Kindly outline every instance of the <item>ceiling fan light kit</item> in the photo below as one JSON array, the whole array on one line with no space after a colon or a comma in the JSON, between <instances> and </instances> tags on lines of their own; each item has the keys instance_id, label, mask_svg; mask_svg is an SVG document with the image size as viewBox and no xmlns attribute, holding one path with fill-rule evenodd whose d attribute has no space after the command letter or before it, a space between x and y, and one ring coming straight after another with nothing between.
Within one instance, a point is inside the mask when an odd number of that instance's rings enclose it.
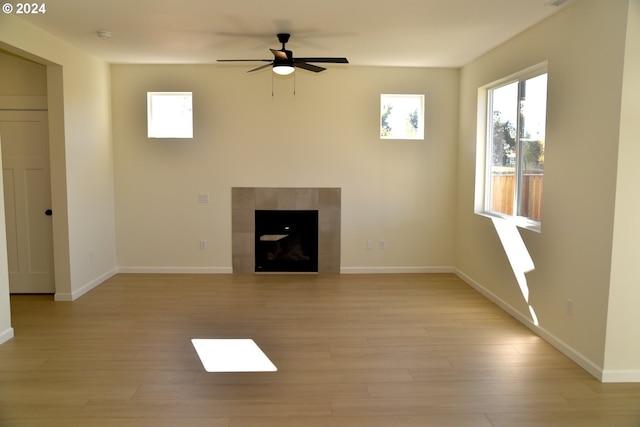
<instances>
[{"instance_id":1,"label":"ceiling fan light kit","mask_svg":"<svg viewBox=\"0 0 640 427\"><path fill-rule=\"evenodd\" d=\"M313 62L318 63L341 63L348 64L348 59L339 57L319 57L295 58L292 51L286 49L285 45L289 41L290 33L278 33L277 37L282 46L280 50L270 49L275 58L271 59L248 59L226 60L218 60L218 62L268 62L266 64L250 70L248 72L258 71L271 66L274 73L281 75L288 75L293 73L296 67L317 73L326 70L326 68L311 64Z\"/></svg>"},{"instance_id":2,"label":"ceiling fan light kit","mask_svg":"<svg viewBox=\"0 0 640 427\"><path fill-rule=\"evenodd\" d=\"M279 75L284 76L292 74L295 70L296 69L292 66L286 65L274 65L273 68L273 72Z\"/></svg>"}]
</instances>

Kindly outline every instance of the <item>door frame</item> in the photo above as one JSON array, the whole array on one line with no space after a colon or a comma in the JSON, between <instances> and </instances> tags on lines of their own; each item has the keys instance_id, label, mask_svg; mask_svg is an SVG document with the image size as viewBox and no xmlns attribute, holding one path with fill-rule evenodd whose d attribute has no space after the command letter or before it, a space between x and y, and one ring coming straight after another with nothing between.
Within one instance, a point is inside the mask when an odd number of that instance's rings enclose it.
<instances>
[{"instance_id":1,"label":"door frame","mask_svg":"<svg viewBox=\"0 0 640 427\"><path fill-rule=\"evenodd\" d=\"M52 217L53 247L54 276L55 288L54 301L72 301L71 271L67 200L66 175L65 137L64 126L64 111L63 68L64 67L0 42L0 48L6 51L39 64L46 66L47 90L47 96L18 97L12 96L0 96L0 108L16 109L16 105L23 106L20 102L26 102L31 105L36 105L47 110L48 118L49 142L49 171L50 175L52 210L56 213ZM2 201L4 207L4 194L0 194Z\"/></svg>"}]
</instances>

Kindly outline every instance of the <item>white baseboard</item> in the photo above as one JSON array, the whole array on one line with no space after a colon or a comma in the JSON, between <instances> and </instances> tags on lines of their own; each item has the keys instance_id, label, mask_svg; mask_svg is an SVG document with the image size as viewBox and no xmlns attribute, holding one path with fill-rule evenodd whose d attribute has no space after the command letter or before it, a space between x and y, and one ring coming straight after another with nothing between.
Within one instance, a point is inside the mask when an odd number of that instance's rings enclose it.
<instances>
[{"instance_id":1,"label":"white baseboard","mask_svg":"<svg viewBox=\"0 0 640 427\"><path fill-rule=\"evenodd\" d=\"M565 342L546 330L534 324L532 320L526 315L518 311L506 302L464 273L456 268L454 273L468 284L515 318L539 336L575 362L592 375L601 381L605 382L603 378L603 369Z\"/></svg>"},{"instance_id":2,"label":"white baseboard","mask_svg":"<svg viewBox=\"0 0 640 427\"><path fill-rule=\"evenodd\" d=\"M8 341L14 337L14 329L10 327L1 333L0 334L0 344L2 344Z\"/></svg>"},{"instance_id":3,"label":"white baseboard","mask_svg":"<svg viewBox=\"0 0 640 427\"><path fill-rule=\"evenodd\" d=\"M601 381L605 383L640 383L640 371L636 370L603 370Z\"/></svg>"},{"instance_id":4,"label":"white baseboard","mask_svg":"<svg viewBox=\"0 0 640 427\"><path fill-rule=\"evenodd\" d=\"M233 267L118 267L118 273L146 274L233 274ZM339 270L341 274L389 274L420 273L455 273L455 268L448 266L437 266L435 267L343 267Z\"/></svg>"},{"instance_id":5,"label":"white baseboard","mask_svg":"<svg viewBox=\"0 0 640 427\"><path fill-rule=\"evenodd\" d=\"M95 288L108 279L119 273L158 274L229 274L233 272L231 267L168 267L117 267L91 281L72 293L66 293L56 292L54 297L55 301L73 301Z\"/></svg>"},{"instance_id":6,"label":"white baseboard","mask_svg":"<svg viewBox=\"0 0 640 427\"><path fill-rule=\"evenodd\" d=\"M151 274L229 274L233 273L232 267L118 267L118 273Z\"/></svg>"},{"instance_id":7,"label":"white baseboard","mask_svg":"<svg viewBox=\"0 0 640 427\"><path fill-rule=\"evenodd\" d=\"M442 267L341 267L340 272L343 274L403 274L426 273L454 273L455 269L452 267L440 266Z\"/></svg>"},{"instance_id":8,"label":"white baseboard","mask_svg":"<svg viewBox=\"0 0 640 427\"><path fill-rule=\"evenodd\" d=\"M95 288L108 279L118 273L117 269L113 269L96 278L83 286L77 290L73 291L70 293L64 293L56 292L54 296L54 301L73 301Z\"/></svg>"}]
</instances>

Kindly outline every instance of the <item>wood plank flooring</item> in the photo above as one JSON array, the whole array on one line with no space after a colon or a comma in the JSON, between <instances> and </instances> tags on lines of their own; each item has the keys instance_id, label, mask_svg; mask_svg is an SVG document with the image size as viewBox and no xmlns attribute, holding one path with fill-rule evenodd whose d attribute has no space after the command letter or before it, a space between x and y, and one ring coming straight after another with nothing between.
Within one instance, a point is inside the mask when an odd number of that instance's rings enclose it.
<instances>
[{"instance_id":1,"label":"wood plank flooring","mask_svg":"<svg viewBox=\"0 0 640 427\"><path fill-rule=\"evenodd\" d=\"M602 384L455 276L446 274L376 275L119 275L115 276L75 302L54 302L51 296L13 296L11 300L15 338L0 346L0 427L299 427L508 427L640 427L640 384ZM194 338L253 338L278 368L278 372L250 373L206 373L190 341Z\"/></svg>"}]
</instances>

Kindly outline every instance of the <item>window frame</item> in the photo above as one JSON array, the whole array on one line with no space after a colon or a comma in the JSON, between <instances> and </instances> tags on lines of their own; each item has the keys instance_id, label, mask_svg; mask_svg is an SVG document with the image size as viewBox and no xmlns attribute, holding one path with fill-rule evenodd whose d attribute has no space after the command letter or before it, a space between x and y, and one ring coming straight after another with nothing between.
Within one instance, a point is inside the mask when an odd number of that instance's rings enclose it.
<instances>
[{"instance_id":1,"label":"window frame","mask_svg":"<svg viewBox=\"0 0 640 427\"><path fill-rule=\"evenodd\" d=\"M514 214L511 215L491 210L492 167L493 145L493 109L491 91L518 82L518 86L524 81L546 74L547 78L547 85L546 104L548 104L548 69L547 62L543 62L483 86L478 91L478 120L476 174L476 194L474 208L476 214L492 218L499 218L514 224L518 227L541 233L542 224L541 220L535 220L525 216L518 215L522 194L520 182L518 182L518 176L522 175L520 155L516 154L514 174ZM520 123L516 123L516 150L521 145L518 140L520 139L519 132ZM545 107L545 129L548 115ZM520 113L520 105L517 109L518 117Z\"/></svg>"}]
</instances>

